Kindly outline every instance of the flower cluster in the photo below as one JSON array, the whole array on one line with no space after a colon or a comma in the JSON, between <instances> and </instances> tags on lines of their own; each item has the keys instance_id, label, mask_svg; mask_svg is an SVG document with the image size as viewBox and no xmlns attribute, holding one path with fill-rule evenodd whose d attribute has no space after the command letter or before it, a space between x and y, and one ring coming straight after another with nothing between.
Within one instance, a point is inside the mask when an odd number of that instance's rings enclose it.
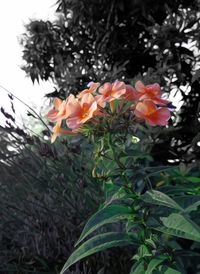
<instances>
[{"instance_id":1,"label":"flower cluster","mask_svg":"<svg viewBox=\"0 0 200 274\"><path fill-rule=\"evenodd\" d=\"M88 84L88 88L80 92L76 97L71 94L64 101L57 98L54 99L54 108L48 112L48 117L51 121L56 123L53 129L52 143L54 142L57 136L63 134L72 135L77 134L85 123L96 121L96 118L101 117L107 117L122 110L122 108L116 108L116 100L123 106L127 104L126 111L128 111L135 115L138 120L142 120L152 126L158 125L163 126L167 125L168 121L170 118L170 112L167 106L168 106L170 102L161 98L161 89L158 83L145 86L141 81L137 81L134 87L130 85L126 85L124 82L116 80L114 83L106 83L101 86L97 83L92 82ZM62 128L62 123L64 120L67 127L66 129ZM108 104L110 107L106 108Z\"/></svg>"}]
</instances>

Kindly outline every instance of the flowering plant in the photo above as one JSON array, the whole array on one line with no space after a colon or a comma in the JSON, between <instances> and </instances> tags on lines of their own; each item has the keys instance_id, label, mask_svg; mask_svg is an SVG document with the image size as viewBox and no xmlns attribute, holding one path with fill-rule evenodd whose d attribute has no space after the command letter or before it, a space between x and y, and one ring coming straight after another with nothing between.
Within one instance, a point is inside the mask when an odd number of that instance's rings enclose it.
<instances>
[{"instance_id":1,"label":"flowering plant","mask_svg":"<svg viewBox=\"0 0 200 274\"><path fill-rule=\"evenodd\" d=\"M60 135L71 135L82 134L94 141L94 167L92 173L98 182L102 182L102 187L105 193L105 200L96 213L88 220L76 245L76 249L72 254L62 269L61 273L65 273L68 268L78 261L97 252L113 247L124 246L131 246L134 255L132 259L135 261L129 274L151 274L155 273L176 274L185 273L184 266L184 260L180 254L185 250L175 239L180 238L200 242L200 229L195 219L191 220L191 212L196 211L200 203L200 199L190 199L200 191L191 182L191 178L183 168L155 165L149 153L153 142L152 134L149 128L156 126L166 126L170 118L171 103L167 100L162 98L161 87L157 84L145 85L140 81L136 82L135 87L118 80L113 83L106 83L101 86L97 83L89 83L88 88L80 92L77 96L71 95L65 100L55 99L53 109L49 111L48 118L56 124L53 129L52 142ZM85 238L96 232L99 228L114 223L123 223L122 227L116 226L116 231L106 232L95 235L85 242ZM183 186L175 182L177 177L182 179ZM145 122L146 126L142 126L140 122Z\"/></svg>"},{"instance_id":2,"label":"flowering plant","mask_svg":"<svg viewBox=\"0 0 200 274\"><path fill-rule=\"evenodd\" d=\"M144 120L151 126L159 125L163 126L167 124L170 117L170 112L168 108L169 101L165 100L161 98L161 90L158 84L149 85L145 86L141 81L136 82L135 89L131 85L127 85L123 82L117 80L113 83L106 83L102 86L98 83L89 83L88 88L80 92L77 97L70 95L67 99L63 101L57 98L54 101L54 109L50 110L48 114L49 119L56 124L53 130L52 142L54 142L57 136L63 134L70 135L74 135L82 131L83 125L88 124L92 125L96 129L100 123L104 124L105 121L110 122L111 118L116 116L119 120L119 116L128 115L133 123L135 119L140 120ZM65 121L67 129L61 128L62 121ZM110 109L106 108L109 104Z\"/></svg>"}]
</instances>

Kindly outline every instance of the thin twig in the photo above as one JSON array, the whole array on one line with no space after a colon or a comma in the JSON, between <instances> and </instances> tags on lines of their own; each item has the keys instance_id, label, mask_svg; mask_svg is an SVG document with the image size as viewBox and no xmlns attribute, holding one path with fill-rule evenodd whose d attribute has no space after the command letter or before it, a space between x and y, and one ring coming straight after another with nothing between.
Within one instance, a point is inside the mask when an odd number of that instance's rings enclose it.
<instances>
[{"instance_id":1,"label":"thin twig","mask_svg":"<svg viewBox=\"0 0 200 274\"><path fill-rule=\"evenodd\" d=\"M1 85L0 84L0 88L1 88L9 94L10 94L16 99L23 104L33 112L38 118L47 129L50 134L51 132L51 131L47 125L36 111L26 103L22 100L16 96L11 92L5 88Z\"/></svg>"}]
</instances>

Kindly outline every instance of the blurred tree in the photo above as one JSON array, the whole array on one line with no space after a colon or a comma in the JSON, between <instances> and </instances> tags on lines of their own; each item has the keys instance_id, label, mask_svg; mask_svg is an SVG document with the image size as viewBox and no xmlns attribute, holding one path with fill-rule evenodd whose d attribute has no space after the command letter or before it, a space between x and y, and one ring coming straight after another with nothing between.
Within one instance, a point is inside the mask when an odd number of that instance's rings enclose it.
<instances>
[{"instance_id":1,"label":"blurred tree","mask_svg":"<svg viewBox=\"0 0 200 274\"><path fill-rule=\"evenodd\" d=\"M58 96L63 98L69 93L82 89L90 81L101 81L123 79L128 82L134 82L135 79L140 78L147 82L157 82L164 86L164 92L172 91L182 97L183 104L178 117L173 119L173 129L158 132L158 138L152 152L156 159L163 161L171 159L174 163L182 161L187 163L198 160L200 156L199 92L200 88L200 53L198 49L200 40L199 32L200 20L200 2L196 0L168 0L164 1L154 0L143 1L139 0L84 0L80 1L74 0L57 0L57 18L54 22L46 21L31 21L26 27L26 33L22 36L23 58L26 62L23 68L33 81L53 79L57 89L47 96Z\"/></svg>"}]
</instances>

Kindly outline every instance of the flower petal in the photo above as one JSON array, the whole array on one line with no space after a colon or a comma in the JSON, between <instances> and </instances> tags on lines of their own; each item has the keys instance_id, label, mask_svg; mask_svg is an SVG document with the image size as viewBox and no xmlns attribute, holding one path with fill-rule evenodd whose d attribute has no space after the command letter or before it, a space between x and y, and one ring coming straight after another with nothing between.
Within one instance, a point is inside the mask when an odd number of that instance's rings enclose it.
<instances>
[{"instance_id":1,"label":"flower petal","mask_svg":"<svg viewBox=\"0 0 200 274\"><path fill-rule=\"evenodd\" d=\"M54 106L56 110L59 110L59 108L63 101L59 98L55 98L53 101Z\"/></svg>"},{"instance_id":2,"label":"flower petal","mask_svg":"<svg viewBox=\"0 0 200 274\"><path fill-rule=\"evenodd\" d=\"M69 117L66 121L67 126L71 129L78 129L81 125L80 117L76 116L74 117Z\"/></svg>"},{"instance_id":3,"label":"flower petal","mask_svg":"<svg viewBox=\"0 0 200 274\"><path fill-rule=\"evenodd\" d=\"M159 109L155 112L151 114L148 118L149 123L152 125L157 125L164 126L168 124L168 120L170 119L171 115L169 109L165 108L161 108Z\"/></svg>"},{"instance_id":4,"label":"flower petal","mask_svg":"<svg viewBox=\"0 0 200 274\"><path fill-rule=\"evenodd\" d=\"M95 99L97 103L100 107L105 108L106 104L106 100L105 102L103 95L97 95L96 94Z\"/></svg>"},{"instance_id":5,"label":"flower petal","mask_svg":"<svg viewBox=\"0 0 200 274\"><path fill-rule=\"evenodd\" d=\"M141 82L143 81L137 81L135 84L135 88L138 92L143 93L145 93L145 85Z\"/></svg>"},{"instance_id":6,"label":"flower petal","mask_svg":"<svg viewBox=\"0 0 200 274\"><path fill-rule=\"evenodd\" d=\"M159 84L157 83L149 85L146 86L146 92L151 94L155 96L160 96L161 94L161 89Z\"/></svg>"},{"instance_id":7,"label":"flower petal","mask_svg":"<svg viewBox=\"0 0 200 274\"><path fill-rule=\"evenodd\" d=\"M106 95L106 94L111 92L112 88L112 84L107 82L107 83L104 84L104 85L99 88L99 93Z\"/></svg>"},{"instance_id":8,"label":"flower petal","mask_svg":"<svg viewBox=\"0 0 200 274\"><path fill-rule=\"evenodd\" d=\"M112 90L110 95L116 99L120 98L122 95L126 93L126 86L124 82L116 80L112 85Z\"/></svg>"},{"instance_id":9,"label":"flower petal","mask_svg":"<svg viewBox=\"0 0 200 274\"><path fill-rule=\"evenodd\" d=\"M136 106L135 111L135 115L139 118L143 118L144 120L146 116L148 116L152 113L154 113L157 109L156 105L151 101L150 100L146 100L142 102L139 102Z\"/></svg>"},{"instance_id":10,"label":"flower petal","mask_svg":"<svg viewBox=\"0 0 200 274\"><path fill-rule=\"evenodd\" d=\"M81 112L81 107L80 103L77 98L73 97L72 97L67 101L66 106L66 114L67 112L66 118L77 115Z\"/></svg>"},{"instance_id":11,"label":"flower petal","mask_svg":"<svg viewBox=\"0 0 200 274\"><path fill-rule=\"evenodd\" d=\"M47 117L53 122L57 121L56 120L58 111L54 110L56 109L52 109L48 112Z\"/></svg>"},{"instance_id":12,"label":"flower petal","mask_svg":"<svg viewBox=\"0 0 200 274\"><path fill-rule=\"evenodd\" d=\"M92 94L88 93L86 93L86 95L85 93L81 99L80 104L82 106L85 104L91 105L92 104L95 102L94 96Z\"/></svg>"},{"instance_id":13,"label":"flower petal","mask_svg":"<svg viewBox=\"0 0 200 274\"><path fill-rule=\"evenodd\" d=\"M136 90L135 88L134 88L130 85L126 85L126 89L125 98L124 96L125 100L129 101L133 101L138 100L140 95Z\"/></svg>"}]
</instances>

